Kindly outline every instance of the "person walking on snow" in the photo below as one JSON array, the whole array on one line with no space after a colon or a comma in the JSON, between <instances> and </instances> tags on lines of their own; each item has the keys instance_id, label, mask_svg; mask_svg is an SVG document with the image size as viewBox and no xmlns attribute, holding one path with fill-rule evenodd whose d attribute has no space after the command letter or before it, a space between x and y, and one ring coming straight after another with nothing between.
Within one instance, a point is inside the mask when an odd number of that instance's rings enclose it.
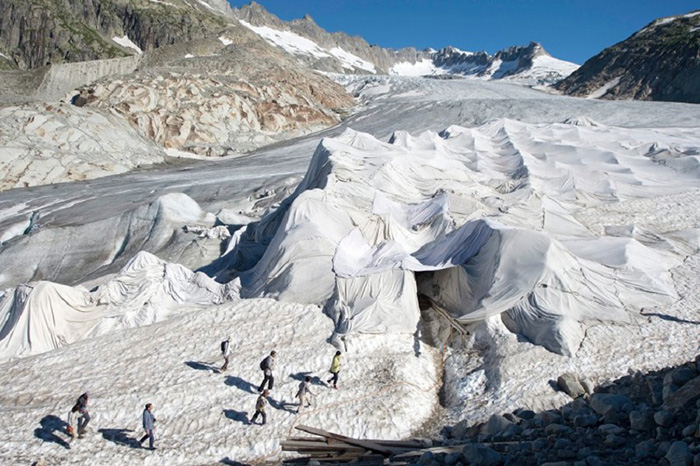
<instances>
[{"instance_id":1,"label":"person walking on snow","mask_svg":"<svg viewBox=\"0 0 700 466\"><path fill-rule=\"evenodd\" d=\"M340 359L341 355L341 351L337 351L332 359L332 363L330 369L330 373L334 375L326 382L329 384L333 381L333 388L337 389L338 376L339 374L341 363Z\"/></svg>"},{"instance_id":2,"label":"person walking on snow","mask_svg":"<svg viewBox=\"0 0 700 466\"><path fill-rule=\"evenodd\" d=\"M276 351L273 350L261 363L260 366L264 373L264 378L258 389L258 392L262 392L264 388L266 383L268 383L268 390L273 390L274 381L273 372L275 359L276 355Z\"/></svg>"},{"instance_id":3,"label":"person walking on snow","mask_svg":"<svg viewBox=\"0 0 700 466\"><path fill-rule=\"evenodd\" d=\"M86 433L86 429L89 422L91 418L87 409L89 395L85 391L78 399L74 408L74 410L77 406L77 410L80 415L78 418L78 435L80 439Z\"/></svg>"},{"instance_id":4,"label":"person walking on snow","mask_svg":"<svg viewBox=\"0 0 700 466\"><path fill-rule=\"evenodd\" d=\"M310 385L311 377L307 375L304 380L300 383L298 391L295 397L299 399L299 405L295 413L299 413L303 404L306 403L306 407L311 406L309 396L316 396L310 389Z\"/></svg>"},{"instance_id":5,"label":"person walking on snow","mask_svg":"<svg viewBox=\"0 0 700 466\"><path fill-rule=\"evenodd\" d=\"M221 372L225 372L227 370L230 360L230 353L231 355L230 347L230 343L232 339L232 336L228 336L228 338L221 343L221 349L224 360L224 363L220 370Z\"/></svg>"},{"instance_id":6,"label":"person walking on snow","mask_svg":"<svg viewBox=\"0 0 700 466\"><path fill-rule=\"evenodd\" d=\"M266 425L266 417L265 408L268 403L267 398L270 392L268 390L264 390L257 399L256 404L256 409L254 414L249 424L254 424L256 420L259 415L262 417L262 421L261 425Z\"/></svg>"},{"instance_id":7,"label":"person walking on snow","mask_svg":"<svg viewBox=\"0 0 700 466\"><path fill-rule=\"evenodd\" d=\"M154 443L154 426L156 419L152 412L153 407L151 403L147 403L143 412L142 417L142 424L145 434L139 441L140 445L147 439L149 439L149 450L155 450Z\"/></svg>"},{"instance_id":8,"label":"person walking on snow","mask_svg":"<svg viewBox=\"0 0 700 466\"><path fill-rule=\"evenodd\" d=\"M76 438L77 434L76 426L75 425L78 414L79 408L77 402L68 413L67 422L68 425L65 431L74 439Z\"/></svg>"}]
</instances>

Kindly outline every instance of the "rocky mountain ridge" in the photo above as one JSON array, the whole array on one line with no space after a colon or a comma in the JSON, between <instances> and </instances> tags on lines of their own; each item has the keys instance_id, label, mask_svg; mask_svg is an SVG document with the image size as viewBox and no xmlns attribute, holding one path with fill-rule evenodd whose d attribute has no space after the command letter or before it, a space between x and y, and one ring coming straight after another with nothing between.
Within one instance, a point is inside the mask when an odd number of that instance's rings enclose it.
<instances>
[{"instance_id":1,"label":"rocky mountain ridge","mask_svg":"<svg viewBox=\"0 0 700 466\"><path fill-rule=\"evenodd\" d=\"M684 15L658 19L625 40L606 49L590 59L576 71L555 87L569 95L594 98L674 101L696 103L700 103L700 9Z\"/></svg>"},{"instance_id":2,"label":"rocky mountain ridge","mask_svg":"<svg viewBox=\"0 0 700 466\"><path fill-rule=\"evenodd\" d=\"M540 44L533 42L526 46L515 46L496 52L493 56L485 52L465 52L450 46L438 50L417 50L411 47L395 50L368 44L363 38L346 34L342 32L330 33L320 28L308 14L300 19L285 22L270 13L260 4L252 2L245 6L232 9L232 15L250 25L273 44L286 48L300 61L311 67L325 71L359 73L429 75L455 75L489 79L514 78L520 75L532 79L534 84L550 84L560 80L573 71L578 65L555 59L548 54ZM295 50L284 43L285 39L271 31L290 32L317 45L318 51ZM529 73L535 65L534 59L539 56L547 56L553 62L545 73ZM335 59L333 51L340 49L360 59L353 67Z\"/></svg>"}]
</instances>

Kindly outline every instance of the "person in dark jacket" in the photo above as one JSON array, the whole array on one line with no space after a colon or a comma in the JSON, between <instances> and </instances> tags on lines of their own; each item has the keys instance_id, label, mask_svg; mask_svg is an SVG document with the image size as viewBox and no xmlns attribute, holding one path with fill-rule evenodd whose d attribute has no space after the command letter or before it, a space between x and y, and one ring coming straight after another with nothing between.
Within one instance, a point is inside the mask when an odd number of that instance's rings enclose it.
<instances>
[{"instance_id":1,"label":"person in dark jacket","mask_svg":"<svg viewBox=\"0 0 700 466\"><path fill-rule=\"evenodd\" d=\"M273 372L276 354L276 351L273 350L261 363L261 368L264 373L264 378L258 389L258 392L262 392L265 387L265 384L268 383L268 390L273 390L274 380Z\"/></svg>"},{"instance_id":2,"label":"person in dark jacket","mask_svg":"<svg viewBox=\"0 0 700 466\"><path fill-rule=\"evenodd\" d=\"M147 403L142 415L142 424L145 434L139 441L141 445L148 437L149 441L149 450L155 450L154 443L154 426L156 419L152 412L153 407L151 403Z\"/></svg>"},{"instance_id":3,"label":"person in dark jacket","mask_svg":"<svg viewBox=\"0 0 700 466\"><path fill-rule=\"evenodd\" d=\"M249 424L254 424L256 419L259 415L262 417L262 421L261 425L266 425L266 417L265 408L268 403L267 398L270 392L268 390L264 390L259 396L256 402L256 409L254 415L251 420Z\"/></svg>"},{"instance_id":4,"label":"person in dark jacket","mask_svg":"<svg viewBox=\"0 0 700 466\"><path fill-rule=\"evenodd\" d=\"M78 399L75 406L78 408L77 410L80 415L78 418L78 434L80 438L86 433L86 429L89 422L91 418L87 409L89 395L85 391Z\"/></svg>"}]
</instances>

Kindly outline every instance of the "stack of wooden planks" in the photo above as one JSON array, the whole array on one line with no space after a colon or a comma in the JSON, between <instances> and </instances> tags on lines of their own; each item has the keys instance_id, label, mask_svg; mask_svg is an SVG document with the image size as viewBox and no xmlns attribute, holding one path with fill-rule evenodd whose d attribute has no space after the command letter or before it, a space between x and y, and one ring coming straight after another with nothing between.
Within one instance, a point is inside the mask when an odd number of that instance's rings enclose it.
<instances>
[{"instance_id":1,"label":"stack of wooden planks","mask_svg":"<svg viewBox=\"0 0 700 466\"><path fill-rule=\"evenodd\" d=\"M281 443L282 450L296 452L303 456L287 462L305 462L313 459L323 463L344 462L360 462L364 464L383 464L384 458L428 447L425 440L395 441L360 439L356 439L338 434L307 426L299 425L296 429L315 436L291 437Z\"/></svg>"}]
</instances>

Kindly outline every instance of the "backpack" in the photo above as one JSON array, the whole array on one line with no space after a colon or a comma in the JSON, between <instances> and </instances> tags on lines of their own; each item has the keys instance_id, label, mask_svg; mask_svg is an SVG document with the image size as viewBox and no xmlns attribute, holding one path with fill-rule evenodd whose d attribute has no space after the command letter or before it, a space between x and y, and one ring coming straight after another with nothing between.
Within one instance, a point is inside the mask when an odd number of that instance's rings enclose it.
<instances>
[{"instance_id":1,"label":"backpack","mask_svg":"<svg viewBox=\"0 0 700 466\"><path fill-rule=\"evenodd\" d=\"M268 359L267 357L261 361L260 364L260 369L263 370L263 371L268 369L269 368L268 363Z\"/></svg>"},{"instance_id":2,"label":"backpack","mask_svg":"<svg viewBox=\"0 0 700 466\"><path fill-rule=\"evenodd\" d=\"M227 349L229 344L228 340L223 340L225 341L222 341L220 346L222 354L223 353L225 353Z\"/></svg>"}]
</instances>

